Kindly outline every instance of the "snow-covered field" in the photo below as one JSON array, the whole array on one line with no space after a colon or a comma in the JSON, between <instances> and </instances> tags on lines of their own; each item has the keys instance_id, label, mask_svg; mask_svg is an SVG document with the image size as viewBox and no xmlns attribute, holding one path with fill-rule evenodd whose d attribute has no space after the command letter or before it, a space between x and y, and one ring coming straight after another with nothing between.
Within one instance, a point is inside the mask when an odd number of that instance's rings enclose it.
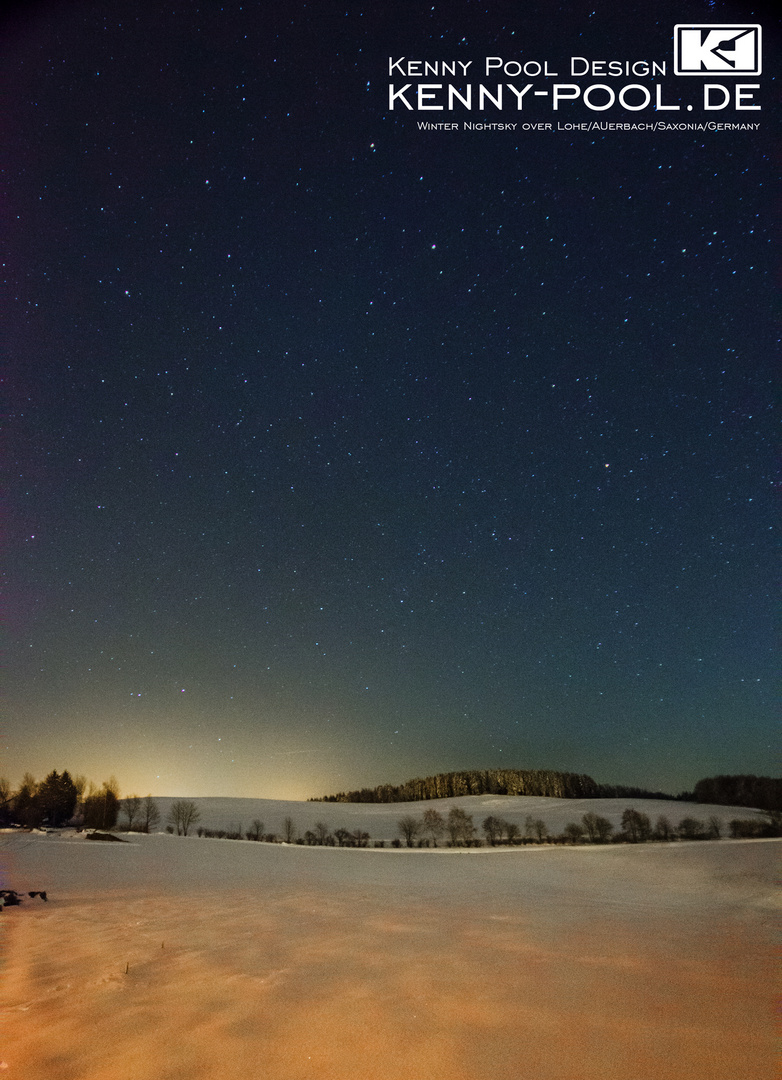
<instances>
[{"instance_id":1,"label":"snow-covered field","mask_svg":"<svg viewBox=\"0 0 782 1080\"><path fill-rule=\"evenodd\" d=\"M49 890L49 903L29 899L0 915L3 955L0 983L0 1066L3 1075L33 1080L516 1080L761 1080L774 1074L772 899L781 841L721 841L641 845L419 851L303 847L188 837L127 835L128 843L95 843L78 836L0 833L2 887ZM259 817L267 831L280 832L288 815L302 832L320 821L390 840L399 815L421 813L427 804L365 805L196 799L207 828L248 828ZM590 809L618 822L627 801L481 797L435 803L443 812L456 802L480 821L489 812L522 825L527 815L544 818L552 833ZM751 811L635 800L632 805L653 817L749 817Z\"/></svg>"},{"instance_id":2,"label":"snow-covered field","mask_svg":"<svg viewBox=\"0 0 782 1080\"><path fill-rule=\"evenodd\" d=\"M484 795L443 799L434 801L384 804L327 803L225 798L193 798L201 817L198 824L209 829L246 832L256 818L264 824L264 832L282 835L284 819L290 816L300 836L319 822L327 824L332 831L341 827L352 831L360 827L369 833L372 841L379 839L388 842L398 836L397 821L408 814L419 818L427 807L433 807L446 817L451 807L459 807L472 815L479 836L483 837L481 822L489 815L498 816L523 828L527 816L544 820L551 835L560 833L568 822L580 822L582 815L590 811L606 817L618 830L623 812L628 806L648 815L653 825L659 815L666 815L673 826L683 818L692 817L706 822L713 815L726 825L732 818L751 818L760 812L742 807L713 806L670 800L616 799L573 799ZM162 829L175 798L160 798L155 800L161 814Z\"/></svg>"}]
</instances>

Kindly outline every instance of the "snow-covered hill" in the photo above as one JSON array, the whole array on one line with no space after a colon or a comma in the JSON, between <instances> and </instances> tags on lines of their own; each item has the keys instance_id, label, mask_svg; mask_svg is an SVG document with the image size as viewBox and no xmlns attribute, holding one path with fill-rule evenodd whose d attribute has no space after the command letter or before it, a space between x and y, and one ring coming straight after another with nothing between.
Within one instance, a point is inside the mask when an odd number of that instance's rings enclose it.
<instances>
[{"instance_id":1,"label":"snow-covered hill","mask_svg":"<svg viewBox=\"0 0 782 1080\"><path fill-rule=\"evenodd\" d=\"M666 816L673 826L686 816L706 821L714 815L726 827L730 819L759 817L759 811L738 807L704 805L672 800L616 799L562 799L542 797L481 795L422 802L380 804L311 802L234 798L192 798L200 813L198 825L211 829L245 833L256 819L263 823L263 832L282 835L285 818L291 818L300 837L321 821L332 831L341 827L353 831L360 828L368 832L372 840L391 840L399 835L397 825L400 818L409 815L420 817L429 806L446 816L452 807L459 807L472 816L479 835L483 836L480 823L489 815L498 816L519 826L522 832L528 815L543 820L550 834L559 834L569 822L580 822L583 814L590 812L606 817L615 827L619 826L623 811L630 806L647 815L653 824L660 815ZM161 815L160 829L164 828L172 805L179 800L172 798L156 798ZM124 817L120 814L120 828Z\"/></svg>"}]
</instances>

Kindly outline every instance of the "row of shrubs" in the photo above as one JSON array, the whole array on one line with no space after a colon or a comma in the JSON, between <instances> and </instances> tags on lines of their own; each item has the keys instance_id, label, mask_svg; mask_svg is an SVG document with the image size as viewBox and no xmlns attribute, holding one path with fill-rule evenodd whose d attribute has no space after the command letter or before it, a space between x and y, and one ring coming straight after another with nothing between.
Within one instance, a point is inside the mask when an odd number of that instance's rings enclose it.
<instances>
[{"instance_id":1,"label":"row of shrubs","mask_svg":"<svg viewBox=\"0 0 782 1080\"><path fill-rule=\"evenodd\" d=\"M394 848L436 848L442 838L447 847L520 846L532 844L602 844L713 840L721 838L726 832L724 822L714 815L706 821L692 817L683 817L676 826L664 815L658 816L653 826L648 815L633 808L624 810L618 830L607 818L590 812L583 815L580 822L568 823L560 834L551 834L543 820L528 816L523 827L493 815L482 821L483 839L479 836L471 815L458 808L453 808L446 818L431 807L419 818L408 815L396 822L399 836L387 843ZM332 832L325 823L320 822L300 836L293 820L286 817L281 834L264 831L264 824L256 819L250 830L196 828L199 837L317 846L367 848L385 848L387 840L372 840L366 830L338 828ZM726 833L732 838L756 838L782 836L782 813L767 810L760 817L730 820ZM174 826L168 825L167 830L173 834Z\"/></svg>"},{"instance_id":2,"label":"row of shrubs","mask_svg":"<svg viewBox=\"0 0 782 1080\"><path fill-rule=\"evenodd\" d=\"M724 821L713 815L706 821L690 817L682 818L676 826L664 815L659 815L653 827L647 815L631 809L623 812L621 829L616 831L610 822L595 815L584 815L580 823L569 823L559 836L549 838L550 842L577 844L590 843L640 843L652 841L667 842L678 840L700 841L721 839L725 832ZM731 838L752 838L782 836L782 821L754 818L750 819L733 819L728 823L727 832ZM597 820L587 821L590 817Z\"/></svg>"},{"instance_id":3,"label":"row of shrubs","mask_svg":"<svg viewBox=\"0 0 782 1080\"><path fill-rule=\"evenodd\" d=\"M264 831L264 824L257 819L250 830L242 831L241 826L237 829L211 829L199 826L196 831L199 837L235 840L244 840L269 843L285 843L309 846L369 847L370 835L361 829L352 832L343 828L337 829L332 833L324 823L317 823L315 831L307 830L302 837L291 819L285 818L282 834ZM171 833L175 831L174 826L169 825L166 830ZM384 846L384 841L375 841L375 846Z\"/></svg>"},{"instance_id":4,"label":"row of shrubs","mask_svg":"<svg viewBox=\"0 0 782 1080\"><path fill-rule=\"evenodd\" d=\"M508 845L516 846L528 843L595 844L659 841L720 839L725 826L720 818L712 815L707 822L691 817L684 817L676 826L664 815L659 815L653 827L649 816L633 808L628 808L623 812L619 831L607 818L592 812L585 813L579 822L568 823L561 834L551 836L544 820L527 816L523 830L517 824L492 815L483 820L482 827L486 843L492 846ZM398 830L407 847L437 845L437 839L447 833L449 846L480 846L483 842L478 836L471 816L458 808L452 809L446 818L430 807L419 819L409 815L398 821ZM764 810L759 818L734 819L728 824L731 838L782 836L782 812Z\"/></svg>"}]
</instances>

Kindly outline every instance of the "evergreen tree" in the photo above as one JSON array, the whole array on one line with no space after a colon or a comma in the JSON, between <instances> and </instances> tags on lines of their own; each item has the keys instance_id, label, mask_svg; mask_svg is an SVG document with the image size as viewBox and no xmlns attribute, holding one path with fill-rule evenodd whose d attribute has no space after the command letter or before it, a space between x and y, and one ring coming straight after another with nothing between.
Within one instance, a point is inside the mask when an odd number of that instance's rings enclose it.
<instances>
[{"instance_id":1,"label":"evergreen tree","mask_svg":"<svg viewBox=\"0 0 782 1080\"><path fill-rule=\"evenodd\" d=\"M698 802L718 805L741 806L769 810L782 810L782 779L749 775L723 775L704 779L697 782L694 789L694 799Z\"/></svg>"},{"instance_id":2,"label":"evergreen tree","mask_svg":"<svg viewBox=\"0 0 782 1080\"><path fill-rule=\"evenodd\" d=\"M528 795L567 798L595 798L602 792L591 776L542 770L488 769L441 774L409 780L400 785L381 785L374 789L363 789L324 797L321 801L352 802L399 802L420 801L466 795L494 794L511 795Z\"/></svg>"},{"instance_id":3,"label":"evergreen tree","mask_svg":"<svg viewBox=\"0 0 782 1080\"><path fill-rule=\"evenodd\" d=\"M51 827L56 828L66 823L73 816L77 799L77 790L67 770L60 776L55 769L45 779L38 788L37 799L43 817Z\"/></svg>"},{"instance_id":4,"label":"evergreen tree","mask_svg":"<svg viewBox=\"0 0 782 1080\"><path fill-rule=\"evenodd\" d=\"M43 818L43 812L37 797L38 784L30 773L25 773L22 783L13 800L13 818L16 823L28 828L36 828L41 825Z\"/></svg>"},{"instance_id":5,"label":"evergreen tree","mask_svg":"<svg viewBox=\"0 0 782 1080\"><path fill-rule=\"evenodd\" d=\"M12 793L9 781L4 777L0 777L0 823L6 824L11 818L11 803Z\"/></svg>"}]
</instances>

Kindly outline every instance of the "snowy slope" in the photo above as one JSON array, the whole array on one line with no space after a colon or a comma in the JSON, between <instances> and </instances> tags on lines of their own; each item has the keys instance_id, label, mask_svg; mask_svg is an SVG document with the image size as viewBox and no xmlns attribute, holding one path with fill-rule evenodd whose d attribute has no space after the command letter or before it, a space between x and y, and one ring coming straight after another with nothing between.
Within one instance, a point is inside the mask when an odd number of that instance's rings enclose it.
<instances>
[{"instance_id":1,"label":"snowy slope","mask_svg":"<svg viewBox=\"0 0 782 1080\"><path fill-rule=\"evenodd\" d=\"M659 815L665 815L674 826L685 816L707 821L713 815L726 825L733 818L757 817L758 811L741 807L713 806L670 800L616 799L562 799L543 797L480 795L421 802L381 804L332 803L230 798L192 798L202 816L198 824L209 829L246 832L256 818L264 824L264 832L282 835L284 818L291 817L300 836L318 822L325 822L331 831L342 826L351 832L360 827L369 833L371 838L389 841L398 835L397 821L406 815L421 816L426 808L432 807L445 816L455 805L471 815L482 838L481 823L487 815L499 816L523 828L527 816L543 819L551 834L559 834L568 822L580 822L583 813L592 812L605 817L618 828L624 810L630 806L648 815L653 824ZM165 826L174 798L155 798L161 814L161 828Z\"/></svg>"}]
</instances>

